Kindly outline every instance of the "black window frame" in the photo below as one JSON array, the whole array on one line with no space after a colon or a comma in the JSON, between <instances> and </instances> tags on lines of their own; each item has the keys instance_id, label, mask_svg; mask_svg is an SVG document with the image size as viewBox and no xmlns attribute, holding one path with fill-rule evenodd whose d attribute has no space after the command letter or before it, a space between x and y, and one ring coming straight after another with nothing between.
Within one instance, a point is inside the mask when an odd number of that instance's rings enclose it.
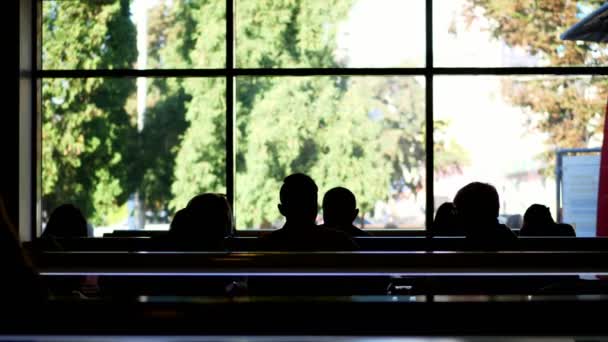
<instances>
[{"instance_id":1,"label":"black window frame","mask_svg":"<svg viewBox=\"0 0 608 342\"><path fill-rule=\"evenodd\" d=\"M46 78L63 78L126 77L130 78L145 77L192 77L196 78L225 77L226 125L226 162L225 169L227 196L230 203L234 208L235 180L235 91L234 82L236 77L243 76L301 77L318 76L421 76L425 78L425 185L426 193L425 224L424 235L429 237L428 225L433 221L434 207L434 143L433 139L434 97L434 77L439 76L515 76L524 75L543 76L547 75L560 76L586 76L597 75L608 76L608 66L524 67L434 67L433 24L433 0L418 0L425 1L425 47L426 53L425 66L414 68L238 68L235 64L235 23L234 12L237 0L226 0L226 63L224 68L192 69L142 69L52 70L41 69L42 15L42 0L30 0L32 4L32 61L33 76L31 80L33 117L32 132L33 141L32 182L31 197L36 204L30 203L33 220L32 237L36 237L40 220L39 205L41 198L41 81ZM401 235L398 230L391 230L392 235ZM242 235L251 235L251 231ZM245 230L237 230L237 234Z\"/></svg>"}]
</instances>

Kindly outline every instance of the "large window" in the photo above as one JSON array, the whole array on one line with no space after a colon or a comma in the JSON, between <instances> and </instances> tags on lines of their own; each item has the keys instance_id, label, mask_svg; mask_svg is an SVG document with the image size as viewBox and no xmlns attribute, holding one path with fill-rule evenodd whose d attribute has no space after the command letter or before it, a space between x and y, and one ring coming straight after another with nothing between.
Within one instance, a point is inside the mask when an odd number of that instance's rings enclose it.
<instances>
[{"instance_id":1,"label":"large window","mask_svg":"<svg viewBox=\"0 0 608 342\"><path fill-rule=\"evenodd\" d=\"M79 206L99 236L114 229L167 229L173 213L200 192L225 192L233 205L238 229L277 228L283 223L276 207L281 179L293 172L306 172L318 182L320 194L334 186L346 186L356 194L361 214L356 223L367 229L424 230L440 203L451 200L458 189L474 179L495 184L501 196L501 220L518 229L524 209L536 202L551 207L556 218L564 206L556 196L556 149L601 147L607 81L604 77L608 51L600 45L560 41L559 34L599 5L600 1L526 1L513 6L497 0L353 0L334 2L322 0L269 1L247 0L124 0L78 1L47 0L38 2L41 21L38 33L41 60L39 64L42 174L38 184L41 193L42 223L55 206L68 202Z\"/></svg>"}]
</instances>

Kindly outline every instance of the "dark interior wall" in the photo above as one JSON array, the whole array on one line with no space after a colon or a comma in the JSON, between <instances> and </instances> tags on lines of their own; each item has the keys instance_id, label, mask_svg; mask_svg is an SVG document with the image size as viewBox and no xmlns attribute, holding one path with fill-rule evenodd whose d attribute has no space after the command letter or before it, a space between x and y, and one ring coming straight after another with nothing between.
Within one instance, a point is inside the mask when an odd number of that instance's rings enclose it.
<instances>
[{"instance_id":1,"label":"dark interior wall","mask_svg":"<svg viewBox=\"0 0 608 342\"><path fill-rule=\"evenodd\" d=\"M19 17L19 2L24 0L9 0L3 1L0 13L0 30L3 34L4 39L0 60L1 69L0 76L0 96L1 100L0 115L0 144L2 151L0 158L0 190L6 206L8 216L14 224L18 225L19 203L19 60L20 56Z\"/></svg>"}]
</instances>

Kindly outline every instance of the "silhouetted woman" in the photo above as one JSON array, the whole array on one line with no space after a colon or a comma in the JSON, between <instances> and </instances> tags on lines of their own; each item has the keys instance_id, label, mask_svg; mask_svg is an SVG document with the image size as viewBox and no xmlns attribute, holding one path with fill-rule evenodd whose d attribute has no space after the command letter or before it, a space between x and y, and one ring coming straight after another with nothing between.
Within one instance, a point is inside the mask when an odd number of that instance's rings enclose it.
<instances>
[{"instance_id":1,"label":"silhouetted woman","mask_svg":"<svg viewBox=\"0 0 608 342\"><path fill-rule=\"evenodd\" d=\"M223 249L225 238L232 235L233 229L232 212L228 202L225 196L221 194L211 193L206 193L196 196L190 200L186 208L179 210L175 215L170 227L169 234L169 239L173 242L185 248L202 249Z\"/></svg>"},{"instance_id":2,"label":"silhouetted woman","mask_svg":"<svg viewBox=\"0 0 608 342\"><path fill-rule=\"evenodd\" d=\"M41 237L44 238L72 238L87 237L88 235L87 222L80 210L72 204L63 204L56 208L52 213Z\"/></svg>"},{"instance_id":3,"label":"silhouetted woman","mask_svg":"<svg viewBox=\"0 0 608 342\"><path fill-rule=\"evenodd\" d=\"M549 208L540 204L532 204L526 211L524 215L522 227L520 231L520 236L566 236L575 237L575 232L573 227L567 224L559 224L555 223L551 215Z\"/></svg>"},{"instance_id":4,"label":"silhouetted woman","mask_svg":"<svg viewBox=\"0 0 608 342\"><path fill-rule=\"evenodd\" d=\"M431 236L464 236L464 232L459 228L456 219L456 208L452 202L446 202L441 204L437 210L433 223L431 226Z\"/></svg>"}]
</instances>

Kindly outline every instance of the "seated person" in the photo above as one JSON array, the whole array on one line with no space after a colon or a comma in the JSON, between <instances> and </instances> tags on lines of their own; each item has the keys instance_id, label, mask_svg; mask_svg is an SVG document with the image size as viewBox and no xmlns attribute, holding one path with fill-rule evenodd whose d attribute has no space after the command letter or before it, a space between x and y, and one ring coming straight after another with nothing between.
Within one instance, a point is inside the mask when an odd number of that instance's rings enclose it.
<instances>
[{"instance_id":1,"label":"seated person","mask_svg":"<svg viewBox=\"0 0 608 342\"><path fill-rule=\"evenodd\" d=\"M335 187L326 192L323 199L323 218L324 222L323 226L329 228L343 232L352 237L357 236L368 236L370 235L352 224L360 211L357 207L355 195L348 189L341 187Z\"/></svg>"},{"instance_id":2,"label":"seated person","mask_svg":"<svg viewBox=\"0 0 608 342\"><path fill-rule=\"evenodd\" d=\"M41 240L36 241L35 245L37 248L51 250L65 250L65 242L60 239L67 239L93 237L92 226L89 225L79 208L71 204L62 204L53 211L41 236ZM73 290L72 294L84 297L98 294L99 288L97 282L97 276L89 275L90 276L58 278L53 280L55 284L64 284L60 287Z\"/></svg>"},{"instance_id":3,"label":"seated person","mask_svg":"<svg viewBox=\"0 0 608 342\"><path fill-rule=\"evenodd\" d=\"M431 226L431 236L464 236L464 232L459 228L456 219L456 208L452 202L445 202L439 206L436 213L435 218Z\"/></svg>"},{"instance_id":4,"label":"seated person","mask_svg":"<svg viewBox=\"0 0 608 342\"><path fill-rule=\"evenodd\" d=\"M86 220L80 210L75 206L71 204L63 204L55 209L52 213L41 237L44 239L49 238L74 238L87 237L89 228L88 228Z\"/></svg>"},{"instance_id":5,"label":"seated person","mask_svg":"<svg viewBox=\"0 0 608 342\"><path fill-rule=\"evenodd\" d=\"M169 240L183 247L189 247L197 249L224 249L224 242L225 238L232 235L233 228L232 219L232 212L225 196L221 194L209 193L204 193L191 199L185 208L178 211L175 215L168 234Z\"/></svg>"},{"instance_id":6,"label":"seated person","mask_svg":"<svg viewBox=\"0 0 608 342\"><path fill-rule=\"evenodd\" d=\"M314 181L307 175L297 173L286 177L280 190L280 202L278 206L279 212L287 219L283 227L261 238L262 248L270 250L295 251L329 251L354 250L358 247L346 234L334 230L321 228L316 225L315 221L318 209L317 196L318 189Z\"/></svg>"},{"instance_id":7,"label":"seated person","mask_svg":"<svg viewBox=\"0 0 608 342\"><path fill-rule=\"evenodd\" d=\"M499 207L499 196L494 186L486 183L474 182L467 185L458 191L453 202L455 206L458 224L468 240L483 244L491 244L514 243L518 240L516 236L506 225L498 223Z\"/></svg>"},{"instance_id":8,"label":"seated person","mask_svg":"<svg viewBox=\"0 0 608 342\"><path fill-rule=\"evenodd\" d=\"M522 227L520 231L520 236L560 236L575 237L576 235L573 226L566 224L559 224L555 223L551 215L549 208L540 204L533 204L525 211Z\"/></svg>"},{"instance_id":9,"label":"seated person","mask_svg":"<svg viewBox=\"0 0 608 342\"><path fill-rule=\"evenodd\" d=\"M2 280L0 283L0 300L2 300L4 313L10 313L11 318L20 318L21 313L25 315L23 318L32 319L32 315L37 313L32 307L42 303L46 300L47 293L37 273L32 267L30 262L22 249L16 235L16 229L9 218L7 214L2 194L0 194L0 272L2 275ZM9 317L5 315L4 318Z\"/></svg>"}]
</instances>

